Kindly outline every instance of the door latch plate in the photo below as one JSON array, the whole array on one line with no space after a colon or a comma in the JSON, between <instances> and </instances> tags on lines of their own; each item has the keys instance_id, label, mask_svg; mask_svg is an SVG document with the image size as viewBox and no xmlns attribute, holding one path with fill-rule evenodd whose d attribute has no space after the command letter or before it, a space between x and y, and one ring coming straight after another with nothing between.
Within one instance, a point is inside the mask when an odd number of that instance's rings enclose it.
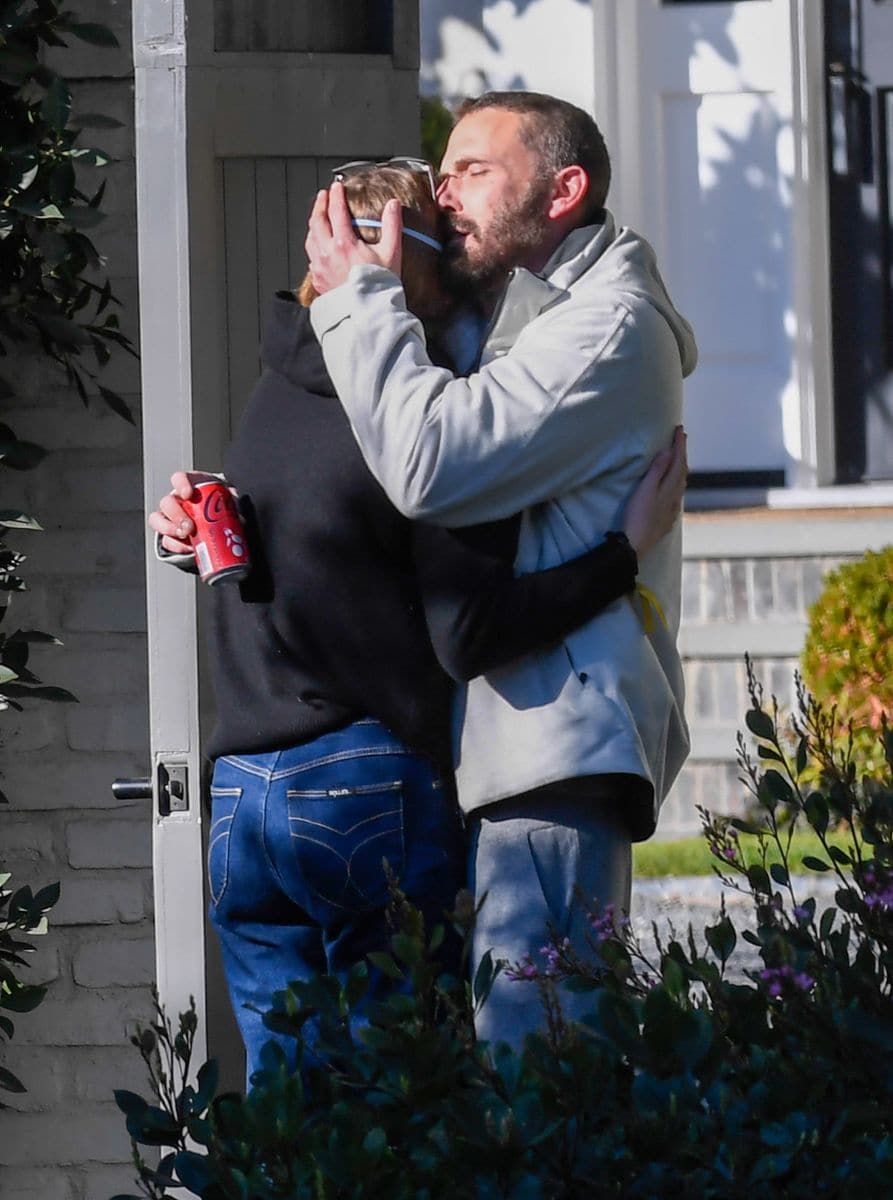
<instances>
[{"instance_id":1,"label":"door latch plate","mask_svg":"<svg viewBox=\"0 0 893 1200\"><path fill-rule=\"evenodd\" d=\"M159 814L164 817L177 812L185 812L189 811L188 772L187 763L159 763L158 770L158 798Z\"/></svg>"}]
</instances>

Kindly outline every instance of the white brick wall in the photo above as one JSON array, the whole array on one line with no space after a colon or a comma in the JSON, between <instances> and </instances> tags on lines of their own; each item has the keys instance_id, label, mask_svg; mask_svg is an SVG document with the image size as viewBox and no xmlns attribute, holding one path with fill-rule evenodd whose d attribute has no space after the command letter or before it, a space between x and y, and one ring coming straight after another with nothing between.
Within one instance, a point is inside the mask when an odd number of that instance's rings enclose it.
<instances>
[{"instance_id":1,"label":"white brick wall","mask_svg":"<svg viewBox=\"0 0 893 1200\"><path fill-rule=\"evenodd\" d=\"M117 804L109 788L115 776L145 775L149 764L140 431L95 403L87 413L59 375L34 358L3 369L21 391L0 419L52 451L35 472L4 475L4 503L20 502L39 517L47 532L17 535L16 544L30 557L25 568L31 592L16 598L5 625L46 628L64 639L64 648L35 648L31 662L42 679L73 689L81 704L68 706L33 705L24 716L0 715L1 784L12 802L0 815L0 855L19 881L37 885L60 879L63 895L32 963L31 978L50 985L46 1002L33 1013L21 1016L5 1059L30 1089L0 1119L0 1196L5 1200L106 1200L117 1191L134 1191L128 1137L111 1095L114 1087L143 1088L143 1068L127 1037L136 1022L150 1017L154 954L151 902L151 831L148 804ZM93 237L107 261L114 291L127 305L120 315L125 332L136 339L137 305L129 3L125 0L81 0L80 17L113 24L123 45L119 52L77 46L56 65L69 76L87 76L74 84L75 111L112 114L127 123L121 130L85 130L83 143L101 145L120 161L87 185L109 176L104 205L109 217ZM117 353L102 382L121 391L139 420L139 367L131 357Z\"/></svg>"}]
</instances>

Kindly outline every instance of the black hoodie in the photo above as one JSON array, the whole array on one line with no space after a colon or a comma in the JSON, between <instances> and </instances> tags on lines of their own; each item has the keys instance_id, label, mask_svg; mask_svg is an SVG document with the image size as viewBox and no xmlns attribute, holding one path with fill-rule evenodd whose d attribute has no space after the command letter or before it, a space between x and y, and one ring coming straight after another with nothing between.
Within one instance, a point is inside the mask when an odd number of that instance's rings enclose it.
<instances>
[{"instance_id":1,"label":"black hoodie","mask_svg":"<svg viewBox=\"0 0 893 1200\"><path fill-rule=\"evenodd\" d=\"M307 312L287 292L276 296L262 347L262 371L224 463L227 482L239 492L254 567L242 585L222 583L212 590L212 630L217 720L208 756L276 750L308 741L365 715L378 718L412 748L448 765L451 682L433 649L454 676L467 678L561 637L634 585L635 556L623 539L612 538L575 561L538 574L512 579L520 518L454 532L411 523L394 508L365 465L327 373Z\"/></svg>"}]
</instances>

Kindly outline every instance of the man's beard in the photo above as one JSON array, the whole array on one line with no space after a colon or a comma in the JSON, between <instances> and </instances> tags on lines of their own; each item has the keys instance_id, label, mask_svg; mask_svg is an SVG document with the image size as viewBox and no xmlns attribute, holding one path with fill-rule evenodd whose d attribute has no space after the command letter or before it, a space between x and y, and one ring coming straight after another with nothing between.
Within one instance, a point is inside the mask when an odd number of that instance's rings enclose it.
<instances>
[{"instance_id":1,"label":"man's beard","mask_svg":"<svg viewBox=\"0 0 893 1200\"><path fill-rule=\"evenodd\" d=\"M473 258L469 257L464 246L452 249L448 244L441 261L441 274L444 285L452 294L464 297L482 299L503 285L511 269L519 265L541 246L548 226L545 213L552 181L535 181L523 197L504 204L494 215L482 241L480 228L475 222L459 217L447 218L447 239L450 232L468 233L477 237L478 255Z\"/></svg>"}]
</instances>

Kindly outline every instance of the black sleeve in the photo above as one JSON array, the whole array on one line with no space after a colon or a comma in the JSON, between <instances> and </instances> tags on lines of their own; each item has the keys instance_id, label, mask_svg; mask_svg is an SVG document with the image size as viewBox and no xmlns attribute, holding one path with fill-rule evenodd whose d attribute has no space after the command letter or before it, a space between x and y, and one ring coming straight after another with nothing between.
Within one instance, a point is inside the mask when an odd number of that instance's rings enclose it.
<instances>
[{"instance_id":1,"label":"black sleeve","mask_svg":"<svg viewBox=\"0 0 893 1200\"><path fill-rule=\"evenodd\" d=\"M543 571L515 577L512 568L520 525L519 516L489 525L455 530L439 529L419 523L414 531L414 548L430 636L439 661L455 680L466 680L561 639L604 609L607 605L633 589L638 568L635 551L622 533L608 533L603 543L574 559Z\"/></svg>"}]
</instances>

